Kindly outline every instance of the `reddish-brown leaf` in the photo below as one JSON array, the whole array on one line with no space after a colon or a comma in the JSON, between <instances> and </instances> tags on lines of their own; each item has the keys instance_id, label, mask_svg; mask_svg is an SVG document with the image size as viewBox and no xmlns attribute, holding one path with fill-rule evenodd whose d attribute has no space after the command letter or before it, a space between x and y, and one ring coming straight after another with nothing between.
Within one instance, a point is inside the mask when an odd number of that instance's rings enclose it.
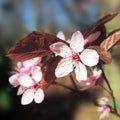
<instances>
[{"instance_id":1,"label":"reddish-brown leaf","mask_svg":"<svg viewBox=\"0 0 120 120\"><path fill-rule=\"evenodd\" d=\"M113 13L111 14L110 14L104 17L99 20L86 30L83 32L83 35L85 39L90 35L94 33L99 31L101 33L99 37L93 42L92 43L87 45L87 46L94 45L100 45L101 42L105 39L106 39L106 29L104 25L106 25L104 24L108 22L118 15L118 13Z\"/></svg>"},{"instance_id":2,"label":"reddish-brown leaf","mask_svg":"<svg viewBox=\"0 0 120 120\"><path fill-rule=\"evenodd\" d=\"M9 51L8 53L8 57L16 61L23 61L34 58L35 57L44 57L52 53L52 51L50 51L49 46L54 43L57 42L63 42L67 44L66 42L58 38L54 35L46 33L34 32L32 32L21 40L19 41L14 45L13 46Z\"/></svg>"},{"instance_id":3,"label":"reddish-brown leaf","mask_svg":"<svg viewBox=\"0 0 120 120\"><path fill-rule=\"evenodd\" d=\"M99 45L106 51L108 51L109 50L120 41L120 29L118 30L116 30L108 35L108 37Z\"/></svg>"},{"instance_id":4,"label":"reddish-brown leaf","mask_svg":"<svg viewBox=\"0 0 120 120\"><path fill-rule=\"evenodd\" d=\"M86 38L91 34L99 30L100 27L104 25L104 24L108 22L118 15L118 13L111 13L113 14L106 15L106 16L102 18L90 27L85 31L83 33L84 37Z\"/></svg>"},{"instance_id":5,"label":"reddish-brown leaf","mask_svg":"<svg viewBox=\"0 0 120 120\"><path fill-rule=\"evenodd\" d=\"M61 59L61 57L54 57L52 58L45 63L47 64L42 67L43 74L43 78L45 79L41 80L40 85L41 88L44 89L45 89L54 82L56 78L55 74L55 70L58 64L58 63Z\"/></svg>"},{"instance_id":6,"label":"reddish-brown leaf","mask_svg":"<svg viewBox=\"0 0 120 120\"><path fill-rule=\"evenodd\" d=\"M111 64L112 60L111 54L110 53L106 51L102 48L98 46L92 46L87 48L92 49L93 49L97 51L100 57L100 61L101 59L104 63L108 64Z\"/></svg>"}]
</instances>

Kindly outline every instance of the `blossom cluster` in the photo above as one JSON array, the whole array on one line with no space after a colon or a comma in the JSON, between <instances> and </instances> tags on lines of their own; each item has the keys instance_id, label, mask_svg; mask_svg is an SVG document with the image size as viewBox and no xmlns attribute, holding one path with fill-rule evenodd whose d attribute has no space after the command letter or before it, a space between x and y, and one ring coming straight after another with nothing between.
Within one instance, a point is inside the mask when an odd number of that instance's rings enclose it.
<instances>
[{"instance_id":1,"label":"blossom cluster","mask_svg":"<svg viewBox=\"0 0 120 120\"><path fill-rule=\"evenodd\" d=\"M15 44L8 52L8 57L16 61L18 61L16 71L9 79L9 83L14 87L18 87L17 95L22 95L21 102L22 105L27 105L33 101L36 103L40 103L44 100L45 94L44 96L44 91L51 85L59 85L65 88L81 94L81 92L89 89L97 85L98 85L108 92L110 94L114 104L112 109L109 105L109 101L106 97L101 98L101 99L97 105L99 106L98 111L102 112L101 113L99 120L102 120L110 114L108 113L112 113L120 117L120 115L117 110L116 100L111 86L105 74L103 67L104 64L112 64L112 57L109 51L114 46L119 42L120 38L120 29L114 31L108 34L106 31L105 24L111 20L119 14L117 13L113 13L106 16L99 20L94 24L83 32L77 31L72 35L71 39L66 39L64 33L60 31L56 36L48 33L43 33L35 31L31 33ZM69 76L72 81L74 88L61 84L57 83L55 80L58 78L66 77L64 76ZM99 78L103 78L106 83L108 88L104 87L98 80ZM95 104L97 102L92 99ZM74 73L75 77L72 76Z\"/></svg>"},{"instance_id":2,"label":"blossom cluster","mask_svg":"<svg viewBox=\"0 0 120 120\"><path fill-rule=\"evenodd\" d=\"M108 117L111 111L111 107L108 105L109 101L109 99L105 97L102 97L99 101L99 105L98 110L99 112L103 112L102 113L99 118L99 120L103 120L104 118Z\"/></svg>"},{"instance_id":3,"label":"blossom cluster","mask_svg":"<svg viewBox=\"0 0 120 120\"><path fill-rule=\"evenodd\" d=\"M21 103L22 105L26 105L32 102L33 100L33 98L36 103L41 103L43 101L44 97L44 93L42 89L40 88L39 84L42 79L42 72L40 66L38 64L40 63L41 59L40 57L36 57L38 58L34 58L23 62L18 62L17 65L17 72L9 78L9 80L10 84L14 86L15 87L19 87L17 94L18 95L24 94L22 96Z\"/></svg>"}]
</instances>

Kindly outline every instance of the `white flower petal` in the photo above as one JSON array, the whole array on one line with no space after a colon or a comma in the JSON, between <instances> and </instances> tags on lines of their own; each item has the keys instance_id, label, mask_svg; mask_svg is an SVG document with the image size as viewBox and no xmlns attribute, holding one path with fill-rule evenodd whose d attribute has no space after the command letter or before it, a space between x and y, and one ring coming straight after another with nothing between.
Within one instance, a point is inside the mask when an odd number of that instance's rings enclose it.
<instances>
[{"instance_id":1,"label":"white flower petal","mask_svg":"<svg viewBox=\"0 0 120 120\"><path fill-rule=\"evenodd\" d=\"M29 67L33 66L34 64L33 65L33 60L29 59L31 60L24 61L23 63L24 67L28 68Z\"/></svg>"},{"instance_id":2,"label":"white flower petal","mask_svg":"<svg viewBox=\"0 0 120 120\"><path fill-rule=\"evenodd\" d=\"M42 76L42 72L39 66L36 66L33 71L32 76L32 77L37 83L41 80Z\"/></svg>"},{"instance_id":3,"label":"white flower petal","mask_svg":"<svg viewBox=\"0 0 120 120\"><path fill-rule=\"evenodd\" d=\"M17 95L19 95L23 94L26 89L25 87L21 86L18 88Z\"/></svg>"},{"instance_id":4,"label":"white flower petal","mask_svg":"<svg viewBox=\"0 0 120 120\"><path fill-rule=\"evenodd\" d=\"M29 74L27 75L31 74L33 68L31 67L21 67L23 68L19 69L19 72L23 74Z\"/></svg>"},{"instance_id":5,"label":"white flower petal","mask_svg":"<svg viewBox=\"0 0 120 120\"><path fill-rule=\"evenodd\" d=\"M76 79L80 82L83 81L87 80L87 71L85 67L82 63L79 62L79 64L78 62L75 68Z\"/></svg>"},{"instance_id":6,"label":"white flower petal","mask_svg":"<svg viewBox=\"0 0 120 120\"><path fill-rule=\"evenodd\" d=\"M56 42L58 43L55 43L51 45L50 46L51 52L52 50L55 54L57 57L57 55L63 57L64 58L72 55L72 51L65 43L61 42Z\"/></svg>"},{"instance_id":7,"label":"white flower petal","mask_svg":"<svg viewBox=\"0 0 120 120\"><path fill-rule=\"evenodd\" d=\"M34 82L30 76L28 75L21 75L18 81L19 81L20 85L24 86L25 87L29 87L33 85L34 83Z\"/></svg>"},{"instance_id":8,"label":"white flower petal","mask_svg":"<svg viewBox=\"0 0 120 120\"><path fill-rule=\"evenodd\" d=\"M60 78L58 77L63 77L67 75L71 72L73 71L73 64L71 58L65 58L63 59L59 62L57 67L55 71L56 78L57 77Z\"/></svg>"},{"instance_id":9,"label":"white flower petal","mask_svg":"<svg viewBox=\"0 0 120 120\"><path fill-rule=\"evenodd\" d=\"M97 52L95 50L89 49L87 49L83 51L80 56L81 60L85 65L89 66L93 66L97 65L99 60L99 56Z\"/></svg>"},{"instance_id":10,"label":"white flower petal","mask_svg":"<svg viewBox=\"0 0 120 120\"><path fill-rule=\"evenodd\" d=\"M17 65L18 69L21 69L23 66L23 62L18 62Z\"/></svg>"},{"instance_id":11,"label":"white flower petal","mask_svg":"<svg viewBox=\"0 0 120 120\"><path fill-rule=\"evenodd\" d=\"M9 83L15 87L17 87L19 84L18 80L19 76L19 74L15 73L17 74L12 75L9 79Z\"/></svg>"},{"instance_id":12,"label":"white flower petal","mask_svg":"<svg viewBox=\"0 0 120 120\"><path fill-rule=\"evenodd\" d=\"M41 103L44 99L44 93L42 89L38 89L35 93L34 97L35 103Z\"/></svg>"},{"instance_id":13,"label":"white flower petal","mask_svg":"<svg viewBox=\"0 0 120 120\"><path fill-rule=\"evenodd\" d=\"M100 78L101 74L102 74L102 70L100 69L94 68L93 73L93 75L96 79Z\"/></svg>"},{"instance_id":14,"label":"white flower petal","mask_svg":"<svg viewBox=\"0 0 120 120\"><path fill-rule=\"evenodd\" d=\"M65 40L65 36L63 32L61 31L60 30L57 34L57 37L63 40Z\"/></svg>"},{"instance_id":15,"label":"white flower petal","mask_svg":"<svg viewBox=\"0 0 120 120\"><path fill-rule=\"evenodd\" d=\"M21 104L24 105L30 104L33 100L34 98L34 90L32 89L27 89L24 93L21 99Z\"/></svg>"},{"instance_id":16,"label":"white flower petal","mask_svg":"<svg viewBox=\"0 0 120 120\"><path fill-rule=\"evenodd\" d=\"M33 58L33 64L36 65L37 65L41 62L42 58L40 57L37 57Z\"/></svg>"},{"instance_id":17,"label":"white flower petal","mask_svg":"<svg viewBox=\"0 0 120 120\"><path fill-rule=\"evenodd\" d=\"M109 100L108 98L104 97L103 97L99 100L99 104L103 106L107 104L108 104Z\"/></svg>"},{"instance_id":18,"label":"white flower petal","mask_svg":"<svg viewBox=\"0 0 120 120\"><path fill-rule=\"evenodd\" d=\"M82 51L84 48L84 39L82 33L79 31L78 31L74 33L70 41L70 46L74 52L78 53Z\"/></svg>"}]
</instances>

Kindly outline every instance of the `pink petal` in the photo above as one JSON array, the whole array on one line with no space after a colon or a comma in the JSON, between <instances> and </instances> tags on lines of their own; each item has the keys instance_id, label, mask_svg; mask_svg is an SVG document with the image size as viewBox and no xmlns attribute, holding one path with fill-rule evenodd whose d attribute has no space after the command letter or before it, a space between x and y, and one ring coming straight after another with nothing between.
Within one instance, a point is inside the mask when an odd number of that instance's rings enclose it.
<instances>
[{"instance_id":1,"label":"pink petal","mask_svg":"<svg viewBox=\"0 0 120 120\"><path fill-rule=\"evenodd\" d=\"M23 62L24 67L28 68L29 67L34 66L33 60L28 60Z\"/></svg>"},{"instance_id":2,"label":"pink petal","mask_svg":"<svg viewBox=\"0 0 120 120\"><path fill-rule=\"evenodd\" d=\"M98 39L98 37L99 37L101 33L100 32L96 32L92 34L87 37L87 39L85 39L85 45L89 43L91 43Z\"/></svg>"},{"instance_id":3,"label":"pink petal","mask_svg":"<svg viewBox=\"0 0 120 120\"><path fill-rule=\"evenodd\" d=\"M31 73L33 69L33 67L21 67L23 68L19 69L19 72L23 74L29 74L27 75L31 74Z\"/></svg>"},{"instance_id":4,"label":"pink petal","mask_svg":"<svg viewBox=\"0 0 120 120\"><path fill-rule=\"evenodd\" d=\"M20 86L21 85L25 87L30 87L34 85L34 81L32 79L29 75L21 75L19 79Z\"/></svg>"},{"instance_id":5,"label":"pink petal","mask_svg":"<svg viewBox=\"0 0 120 120\"><path fill-rule=\"evenodd\" d=\"M38 89L35 93L34 97L35 103L41 103L44 99L44 93L42 89Z\"/></svg>"},{"instance_id":6,"label":"pink petal","mask_svg":"<svg viewBox=\"0 0 120 120\"><path fill-rule=\"evenodd\" d=\"M85 65L89 66L93 66L97 65L99 60L99 56L97 52L95 50L89 49L87 49L83 51L80 56L81 60Z\"/></svg>"},{"instance_id":7,"label":"pink petal","mask_svg":"<svg viewBox=\"0 0 120 120\"><path fill-rule=\"evenodd\" d=\"M103 97L99 100L99 104L102 106L106 105L107 103L108 105L109 99L107 97Z\"/></svg>"},{"instance_id":8,"label":"pink petal","mask_svg":"<svg viewBox=\"0 0 120 120\"><path fill-rule=\"evenodd\" d=\"M34 98L34 90L32 89L27 89L24 93L21 100L21 104L24 105L30 104L32 102Z\"/></svg>"},{"instance_id":9,"label":"pink petal","mask_svg":"<svg viewBox=\"0 0 120 120\"><path fill-rule=\"evenodd\" d=\"M108 107L107 107L100 116L99 120L103 120L104 118L108 117L111 111L112 110Z\"/></svg>"},{"instance_id":10,"label":"pink petal","mask_svg":"<svg viewBox=\"0 0 120 120\"><path fill-rule=\"evenodd\" d=\"M40 57L37 57L33 58L33 64L36 65L37 65L41 62L42 58Z\"/></svg>"},{"instance_id":11,"label":"pink petal","mask_svg":"<svg viewBox=\"0 0 120 120\"><path fill-rule=\"evenodd\" d=\"M67 75L71 72L73 71L73 64L71 58L65 58L63 59L59 62L57 67L55 71L56 78L57 77L60 78L58 77L63 77Z\"/></svg>"},{"instance_id":12,"label":"pink petal","mask_svg":"<svg viewBox=\"0 0 120 120\"><path fill-rule=\"evenodd\" d=\"M38 83L42 78L42 72L39 66L36 66L33 71L32 76L33 79Z\"/></svg>"},{"instance_id":13,"label":"pink petal","mask_svg":"<svg viewBox=\"0 0 120 120\"><path fill-rule=\"evenodd\" d=\"M20 86L17 92L17 95L19 95L23 94L26 89L25 87L21 86Z\"/></svg>"},{"instance_id":14,"label":"pink petal","mask_svg":"<svg viewBox=\"0 0 120 120\"><path fill-rule=\"evenodd\" d=\"M95 86L97 79L95 77L91 76L85 81L82 81L82 84L85 86L79 90L84 91L94 86Z\"/></svg>"},{"instance_id":15,"label":"pink petal","mask_svg":"<svg viewBox=\"0 0 120 120\"><path fill-rule=\"evenodd\" d=\"M17 87L19 84L18 80L19 76L19 74L15 73L17 74L12 75L9 79L9 83L15 87Z\"/></svg>"},{"instance_id":16,"label":"pink petal","mask_svg":"<svg viewBox=\"0 0 120 120\"><path fill-rule=\"evenodd\" d=\"M75 68L76 79L80 82L86 80L87 80L87 71L85 67L82 63L79 62L79 64L78 62Z\"/></svg>"},{"instance_id":17,"label":"pink petal","mask_svg":"<svg viewBox=\"0 0 120 120\"><path fill-rule=\"evenodd\" d=\"M65 36L63 32L61 31L60 30L57 34L57 37L63 40L65 40Z\"/></svg>"},{"instance_id":18,"label":"pink petal","mask_svg":"<svg viewBox=\"0 0 120 120\"><path fill-rule=\"evenodd\" d=\"M22 68L23 67L24 67L22 62L18 62L17 64L18 70Z\"/></svg>"},{"instance_id":19,"label":"pink petal","mask_svg":"<svg viewBox=\"0 0 120 120\"><path fill-rule=\"evenodd\" d=\"M36 57L32 59L30 59L28 60L23 62L23 66L25 67L29 67L38 65L41 61L41 57Z\"/></svg>"},{"instance_id":20,"label":"pink petal","mask_svg":"<svg viewBox=\"0 0 120 120\"><path fill-rule=\"evenodd\" d=\"M72 51L71 50L66 44L61 42L56 42L58 43L55 43L51 45L50 46L51 52L52 50L55 54L56 55L60 56L64 58L72 55Z\"/></svg>"},{"instance_id":21,"label":"pink petal","mask_svg":"<svg viewBox=\"0 0 120 120\"><path fill-rule=\"evenodd\" d=\"M99 69L95 68L93 71L93 75L96 79L100 78L100 77L102 73L103 72Z\"/></svg>"},{"instance_id":22,"label":"pink petal","mask_svg":"<svg viewBox=\"0 0 120 120\"><path fill-rule=\"evenodd\" d=\"M82 51L84 48L84 39L82 33L79 31L75 32L72 36L72 37L70 41L70 46L74 52L78 53Z\"/></svg>"}]
</instances>

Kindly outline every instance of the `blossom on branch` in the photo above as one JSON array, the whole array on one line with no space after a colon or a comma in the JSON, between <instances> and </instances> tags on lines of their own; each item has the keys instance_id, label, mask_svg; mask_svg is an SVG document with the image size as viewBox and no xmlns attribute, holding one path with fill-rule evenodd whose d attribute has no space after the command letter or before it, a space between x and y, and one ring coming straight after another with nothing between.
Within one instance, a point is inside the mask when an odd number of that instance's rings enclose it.
<instances>
[{"instance_id":1,"label":"blossom on branch","mask_svg":"<svg viewBox=\"0 0 120 120\"><path fill-rule=\"evenodd\" d=\"M86 81L82 81L82 84L85 86L79 90L83 91L86 90L96 85L97 81L101 76L102 72L100 69L94 68L93 72L92 70L92 75L89 77L88 77Z\"/></svg>"},{"instance_id":2,"label":"blossom on branch","mask_svg":"<svg viewBox=\"0 0 120 120\"><path fill-rule=\"evenodd\" d=\"M21 104L24 105L31 103L33 100L33 98L36 103L41 103L43 101L44 97L44 93L42 89L41 89L39 84L42 79L42 72L40 66L37 65L40 63L41 59L40 57L36 57L38 58L34 58L23 62L18 62L17 67L17 72L9 78L9 80L10 84L14 86L15 87L19 86L19 88L17 94L18 95L24 94L23 95L21 100Z\"/></svg>"},{"instance_id":3,"label":"blossom on branch","mask_svg":"<svg viewBox=\"0 0 120 120\"><path fill-rule=\"evenodd\" d=\"M111 111L111 109L109 105L108 106L109 99L105 97L104 97L100 99L99 102L100 107L98 107L98 111L101 112L102 112L99 118L99 120L103 120L104 118L108 117Z\"/></svg>"},{"instance_id":4,"label":"blossom on branch","mask_svg":"<svg viewBox=\"0 0 120 120\"><path fill-rule=\"evenodd\" d=\"M58 42L51 45L50 46L51 51L53 51L54 52L56 56L60 56L64 58L59 62L57 67L55 71L56 78L57 77L63 77L67 75L71 72L72 72L75 67L75 70L76 78L79 82L83 80L87 80L87 71L85 65L86 65L91 67L97 65L99 60L99 56L97 52L95 50L89 49L84 49L84 39L82 34L80 34L82 33L78 31L76 32L72 35L71 41L70 39L69 44L71 46L68 46L64 43L62 42Z\"/></svg>"}]
</instances>

